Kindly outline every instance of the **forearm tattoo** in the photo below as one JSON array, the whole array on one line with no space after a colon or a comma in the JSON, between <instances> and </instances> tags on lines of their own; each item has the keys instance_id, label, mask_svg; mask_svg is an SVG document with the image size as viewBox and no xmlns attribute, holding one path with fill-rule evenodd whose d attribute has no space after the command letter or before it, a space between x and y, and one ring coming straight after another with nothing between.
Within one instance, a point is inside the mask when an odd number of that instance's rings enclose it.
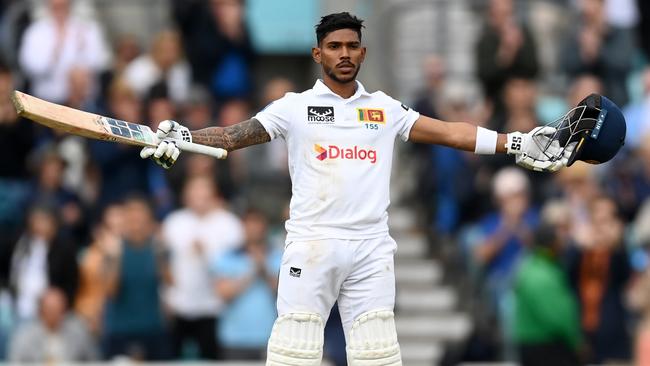
<instances>
[{"instance_id":1,"label":"forearm tattoo","mask_svg":"<svg viewBox=\"0 0 650 366\"><path fill-rule=\"evenodd\" d=\"M264 143L271 140L270 136L258 120L253 118L234 125L226 127L212 127L194 131L191 131L192 137L192 141L196 143L225 149L229 151L240 149L249 146Z\"/></svg>"}]
</instances>

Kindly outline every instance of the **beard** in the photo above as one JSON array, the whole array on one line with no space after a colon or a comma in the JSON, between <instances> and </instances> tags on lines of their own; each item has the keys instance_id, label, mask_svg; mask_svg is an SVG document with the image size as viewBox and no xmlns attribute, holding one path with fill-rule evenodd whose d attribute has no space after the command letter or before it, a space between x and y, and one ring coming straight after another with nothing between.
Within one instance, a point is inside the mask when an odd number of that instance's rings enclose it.
<instances>
[{"instance_id":1,"label":"beard","mask_svg":"<svg viewBox=\"0 0 650 366\"><path fill-rule=\"evenodd\" d=\"M348 76L342 77L337 76L335 72L335 68L331 67L324 67L324 70L327 75L333 80L339 83L344 84L349 83L355 81L358 74L360 70L361 66L359 65L356 69L353 74Z\"/></svg>"}]
</instances>

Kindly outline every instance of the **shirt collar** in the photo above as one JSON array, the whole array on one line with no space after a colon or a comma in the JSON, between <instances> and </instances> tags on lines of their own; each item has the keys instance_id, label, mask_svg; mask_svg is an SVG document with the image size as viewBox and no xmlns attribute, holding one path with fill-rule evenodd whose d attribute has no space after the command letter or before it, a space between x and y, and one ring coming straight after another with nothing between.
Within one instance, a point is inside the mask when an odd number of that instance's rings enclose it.
<instances>
[{"instance_id":1,"label":"shirt collar","mask_svg":"<svg viewBox=\"0 0 650 366\"><path fill-rule=\"evenodd\" d=\"M337 97L343 99L337 94L327 87L321 79L318 79L315 84L313 88L315 94L320 96L329 94ZM355 94L346 100L353 100L358 98L361 96L370 96L370 93L367 92L362 84L357 80L355 80L357 87Z\"/></svg>"}]
</instances>

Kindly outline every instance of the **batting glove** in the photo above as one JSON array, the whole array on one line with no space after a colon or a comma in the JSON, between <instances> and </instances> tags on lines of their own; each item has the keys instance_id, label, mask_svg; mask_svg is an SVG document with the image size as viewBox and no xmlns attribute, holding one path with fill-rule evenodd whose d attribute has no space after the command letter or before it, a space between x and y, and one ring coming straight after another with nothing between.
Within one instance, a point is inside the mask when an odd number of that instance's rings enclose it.
<instances>
[{"instance_id":1,"label":"batting glove","mask_svg":"<svg viewBox=\"0 0 650 366\"><path fill-rule=\"evenodd\" d=\"M150 157L159 165L168 170L176 161L180 154L180 150L176 145L176 140L183 140L188 142L192 141L191 135L189 129L172 120L165 120L159 123L156 134L159 140L158 147L144 147L140 153L141 158L145 159Z\"/></svg>"},{"instance_id":2,"label":"batting glove","mask_svg":"<svg viewBox=\"0 0 650 366\"><path fill-rule=\"evenodd\" d=\"M569 158L576 146L575 142L569 143L566 147L561 146L559 140L555 139L556 128L548 126L539 126L527 133L515 132L507 134L507 153L516 155L515 160L518 165L531 170L539 171L554 172L566 166Z\"/></svg>"}]
</instances>

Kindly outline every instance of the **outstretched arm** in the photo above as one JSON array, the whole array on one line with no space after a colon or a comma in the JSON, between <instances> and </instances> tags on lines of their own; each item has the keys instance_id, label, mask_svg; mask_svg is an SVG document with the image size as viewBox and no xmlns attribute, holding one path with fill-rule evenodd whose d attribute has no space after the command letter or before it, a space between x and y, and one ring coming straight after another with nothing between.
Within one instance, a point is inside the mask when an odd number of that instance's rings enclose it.
<instances>
[{"instance_id":1,"label":"outstretched arm","mask_svg":"<svg viewBox=\"0 0 650 366\"><path fill-rule=\"evenodd\" d=\"M268 142L272 139L260 122L257 119L253 118L234 125L226 127L211 127L199 130L191 131L192 139L193 142L209 146L221 148L231 151L258 144Z\"/></svg>"},{"instance_id":2,"label":"outstretched arm","mask_svg":"<svg viewBox=\"0 0 650 366\"><path fill-rule=\"evenodd\" d=\"M426 143L446 146L462 150L474 152L476 148L477 140L477 126L464 122L459 122L451 123L442 121L424 116L421 116L415 123L412 128L409 137L410 141L421 143ZM498 134L495 143L495 152L502 153L506 152L507 134Z\"/></svg>"},{"instance_id":3,"label":"outstretched arm","mask_svg":"<svg viewBox=\"0 0 650 366\"><path fill-rule=\"evenodd\" d=\"M566 146L561 146L559 140L554 138L555 128L548 126L537 127L527 133L513 132L506 134L502 134L464 122L448 123L421 115L410 130L409 141L441 145L482 154L506 153L515 155L515 160L517 164L528 169L539 171L555 171L567 165L568 160L577 144L571 143Z\"/></svg>"}]
</instances>

